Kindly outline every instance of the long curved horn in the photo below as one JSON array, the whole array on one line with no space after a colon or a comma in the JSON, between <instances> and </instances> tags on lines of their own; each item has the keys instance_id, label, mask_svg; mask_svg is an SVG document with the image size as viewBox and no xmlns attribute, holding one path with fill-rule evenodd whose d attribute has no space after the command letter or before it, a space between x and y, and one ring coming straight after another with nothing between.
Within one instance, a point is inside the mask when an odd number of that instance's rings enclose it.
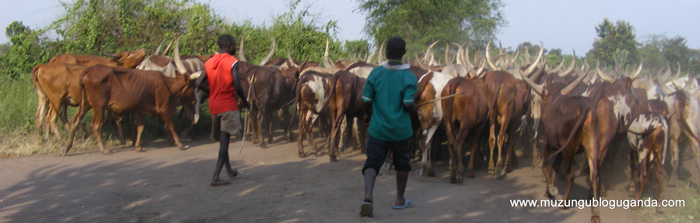
<instances>
[{"instance_id":1,"label":"long curved horn","mask_svg":"<svg viewBox=\"0 0 700 223\"><path fill-rule=\"evenodd\" d=\"M172 44L175 39L176 38L173 38L166 47L165 52L164 50L163 55L167 55L167 54L170 49Z\"/></svg>"},{"instance_id":2,"label":"long curved horn","mask_svg":"<svg viewBox=\"0 0 700 223\"><path fill-rule=\"evenodd\" d=\"M611 82L611 83L615 81L615 79L611 77L599 68L599 61L597 61L596 64L596 72L601 79L605 80L603 81Z\"/></svg>"},{"instance_id":3,"label":"long curved horn","mask_svg":"<svg viewBox=\"0 0 700 223\"><path fill-rule=\"evenodd\" d=\"M271 36L271 48L269 52L263 60L257 65L262 66L263 66L271 59L274 54L275 48L275 41L274 36Z\"/></svg>"},{"instance_id":4,"label":"long curved horn","mask_svg":"<svg viewBox=\"0 0 700 223\"><path fill-rule=\"evenodd\" d=\"M526 63L531 63L530 59L529 48L528 46L525 46L525 59Z\"/></svg>"},{"instance_id":5,"label":"long curved horn","mask_svg":"<svg viewBox=\"0 0 700 223\"><path fill-rule=\"evenodd\" d=\"M565 58L563 57L562 56L562 60L558 66L551 71L553 73L559 73L559 72L563 67L565 62Z\"/></svg>"},{"instance_id":6,"label":"long curved horn","mask_svg":"<svg viewBox=\"0 0 700 223\"><path fill-rule=\"evenodd\" d=\"M323 64L326 68L330 68L331 69L335 67L330 61L329 56L329 37L327 37L326 42L326 43L323 60Z\"/></svg>"},{"instance_id":7,"label":"long curved horn","mask_svg":"<svg viewBox=\"0 0 700 223\"><path fill-rule=\"evenodd\" d=\"M487 61L483 61L481 65L476 71L474 76L479 77L477 78L482 78L485 74L485 72L483 72L485 68L486 62Z\"/></svg>"},{"instance_id":8,"label":"long curved horn","mask_svg":"<svg viewBox=\"0 0 700 223\"><path fill-rule=\"evenodd\" d=\"M571 93L582 81L588 74L589 73L584 73L580 75L579 76L579 77L559 92L563 95L567 95Z\"/></svg>"},{"instance_id":9,"label":"long curved horn","mask_svg":"<svg viewBox=\"0 0 700 223\"><path fill-rule=\"evenodd\" d=\"M380 46L379 51L378 59L378 63L381 64L384 62L385 52L385 45L387 41L386 39L385 39Z\"/></svg>"},{"instance_id":10,"label":"long curved horn","mask_svg":"<svg viewBox=\"0 0 700 223\"><path fill-rule=\"evenodd\" d=\"M430 70L428 66L426 66L418 56L416 52L415 56L416 62L419 67L424 70L428 71Z\"/></svg>"},{"instance_id":11,"label":"long curved horn","mask_svg":"<svg viewBox=\"0 0 700 223\"><path fill-rule=\"evenodd\" d=\"M640 74L643 67L643 63L641 61L637 69L629 78L632 80L634 80L638 78Z\"/></svg>"},{"instance_id":12,"label":"long curved horn","mask_svg":"<svg viewBox=\"0 0 700 223\"><path fill-rule=\"evenodd\" d=\"M288 56L287 60L289 64L294 66L295 67L299 67L299 65L295 63L291 56L291 54L290 50L287 50L287 56Z\"/></svg>"},{"instance_id":13,"label":"long curved horn","mask_svg":"<svg viewBox=\"0 0 700 223\"><path fill-rule=\"evenodd\" d=\"M458 43L454 42L451 43L459 48L455 56L456 64L460 65L464 65L463 53L464 49L463 50L463 45L459 45Z\"/></svg>"},{"instance_id":14,"label":"long curved horn","mask_svg":"<svg viewBox=\"0 0 700 223\"><path fill-rule=\"evenodd\" d=\"M677 62L677 68L678 66L677 70L677 74L676 72L675 76L677 78L681 76L681 67L679 62Z\"/></svg>"},{"instance_id":15,"label":"long curved horn","mask_svg":"<svg viewBox=\"0 0 700 223\"><path fill-rule=\"evenodd\" d=\"M373 58L375 54L377 49L376 48L377 46L375 45L372 50L371 53L372 54L369 54L365 61L366 63L370 63Z\"/></svg>"},{"instance_id":16,"label":"long curved horn","mask_svg":"<svg viewBox=\"0 0 700 223\"><path fill-rule=\"evenodd\" d=\"M154 55L159 55L160 53L161 48L165 41L165 38L159 45L157 49L153 54Z\"/></svg>"},{"instance_id":17,"label":"long curved horn","mask_svg":"<svg viewBox=\"0 0 700 223\"><path fill-rule=\"evenodd\" d=\"M539 95L543 97L544 96L543 85L541 84L537 84L532 80L525 76L523 72L515 72L518 73L523 81L534 91Z\"/></svg>"},{"instance_id":18,"label":"long curved horn","mask_svg":"<svg viewBox=\"0 0 700 223\"><path fill-rule=\"evenodd\" d=\"M486 56L487 62L490 68L495 71L496 70L498 70L497 66L492 62L489 51L490 51L490 45L492 41L493 40L489 40L489 42L487 44L485 52L486 52Z\"/></svg>"},{"instance_id":19,"label":"long curved horn","mask_svg":"<svg viewBox=\"0 0 700 223\"><path fill-rule=\"evenodd\" d=\"M241 60L239 61L247 62L247 59L245 58L244 51L244 35L242 32L239 45L237 55L237 59Z\"/></svg>"},{"instance_id":20,"label":"long curved horn","mask_svg":"<svg viewBox=\"0 0 700 223\"><path fill-rule=\"evenodd\" d=\"M525 76L531 76L533 72L538 66L541 62L540 61L542 58L544 49L542 41L540 47L540 51L537 56L534 63L530 64L530 66L523 71L523 74L525 74Z\"/></svg>"},{"instance_id":21,"label":"long curved horn","mask_svg":"<svg viewBox=\"0 0 700 223\"><path fill-rule=\"evenodd\" d=\"M512 59L513 60L506 60L508 61L504 67L503 66L503 70L508 70L508 69L515 61L518 57L519 53L519 49L516 49L516 51Z\"/></svg>"},{"instance_id":22,"label":"long curved horn","mask_svg":"<svg viewBox=\"0 0 700 223\"><path fill-rule=\"evenodd\" d=\"M424 63L429 63L426 65L432 66L435 61L434 60L433 50L432 50L435 44L436 44L440 41L436 41L430 45L429 46L424 54L422 59Z\"/></svg>"},{"instance_id":23,"label":"long curved horn","mask_svg":"<svg viewBox=\"0 0 700 223\"><path fill-rule=\"evenodd\" d=\"M177 41L175 46L174 57L173 57L178 73L178 74L182 75L187 74L187 70L184 65L180 57L179 46L179 38L178 36Z\"/></svg>"},{"instance_id":24,"label":"long curved horn","mask_svg":"<svg viewBox=\"0 0 700 223\"><path fill-rule=\"evenodd\" d=\"M666 70L662 77L659 79L660 81L665 83L671 76L671 70L669 65L667 64Z\"/></svg>"},{"instance_id":25,"label":"long curved horn","mask_svg":"<svg viewBox=\"0 0 700 223\"><path fill-rule=\"evenodd\" d=\"M560 72L559 75L560 76L565 76L569 74L574 68L576 64L576 58L575 49L573 52L573 59L571 63L568 68L564 72ZM564 58L561 60L564 61Z\"/></svg>"},{"instance_id":26,"label":"long curved horn","mask_svg":"<svg viewBox=\"0 0 700 223\"><path fill-rule=\"evenodd\" d=\"M456 60L457 56L453 57L451 57L449 52L450 48L449 42L448 44L446 41L445 58L445 66L447 66L453 64L454 64L455 60Z\"/></svg>"},{"instance_id":27,"label":"long curved horn","mask_svg":"<svg viewBox=\"0 0 700 223\"><path fill-rule=\"evenodd\" d=\"M473 70L474 66L471 62L469 54L469 47L468 42L463 43L466 44L464 55L464 63ZM477 63L477 61L474 62Z\"/></svg>"}]
</instances>

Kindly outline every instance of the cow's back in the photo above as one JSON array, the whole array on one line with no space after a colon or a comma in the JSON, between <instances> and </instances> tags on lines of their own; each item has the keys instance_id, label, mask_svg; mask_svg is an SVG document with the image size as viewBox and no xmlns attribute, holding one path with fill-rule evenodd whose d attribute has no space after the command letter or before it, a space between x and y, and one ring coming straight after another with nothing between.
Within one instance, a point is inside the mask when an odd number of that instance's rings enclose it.
<instances>
[{"instance_id":1,"label":"cow's back","mask_svg":"<svg viewBox=\"0 0 700 223\"><path fill-rule=\"evenodd\" d=\"M168 103L172 94L169 90L164 80L164 76L160 72L113 68L103 65L97 65L87 69L82 78L82 83L89 101L92 106L109 106L109 110L119 113L134 112L152 112L163 105Z\"/></svg>"}]
</instances>

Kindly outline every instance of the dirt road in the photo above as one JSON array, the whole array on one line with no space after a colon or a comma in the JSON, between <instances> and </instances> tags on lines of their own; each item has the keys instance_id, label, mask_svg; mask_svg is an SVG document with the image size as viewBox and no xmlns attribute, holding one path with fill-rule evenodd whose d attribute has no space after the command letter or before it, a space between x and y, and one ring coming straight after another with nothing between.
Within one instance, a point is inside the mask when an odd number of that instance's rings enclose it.
<instances>
[{"instance_id":1,"label":"dirt road","mask_svg":"<svg viewBox=\"0 0 700 223\"><path fill-rule=\"evenodd\" d=\"M237 154L240 141L232 142L230 153L233 165L241 170L242 176L233 180L232 185L213 188L208 185L215 164L218 144L209 140L187 142L192 148L183 152L162 143L153 143L145 147L147 152L135 152L127 148L116 148L113 155L103 155L97 152L59 157L55 155L39 156L0 160L0 222L268 222L534 222L589 222L590 210L547 208L512 208L510 199L542 199L544 190L540 168L530 169L528 162L521 162L521 167L508 174L504 180L496 180L486 175L485 169L477 170L476 179L467 178L463 185L448 184L444 163L437 164L437 178L410 176L406 196L416 204L414 208L398 211L390 209L395 193L394 171L382 170L375 191L375 218L362 218L358 215L363 193L363 183L360 171L365 156L357 151L342 155L338 162L330 163L327 156L298 159L296 143L282 143L278 141L265 150L247 142L241 155ZM601 219L606 222L637 222L636 210L601 209ZM584 199L588 189L583 177L578 177L572 199ZM620 181L606 199L628 199L625 188L626 181ZM558 188L563 192L564 188L561 183Z\"/></svg>"}]
</instances>

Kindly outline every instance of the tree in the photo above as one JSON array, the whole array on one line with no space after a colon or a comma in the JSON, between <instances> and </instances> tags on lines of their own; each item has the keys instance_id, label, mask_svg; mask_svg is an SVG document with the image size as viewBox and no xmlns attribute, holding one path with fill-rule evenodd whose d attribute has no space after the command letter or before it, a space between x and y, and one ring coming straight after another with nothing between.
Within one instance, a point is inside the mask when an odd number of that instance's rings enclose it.
<instances>
[{"instance_id":1,"label":"tree","mask_svg":"<svg viewBox=\"0 0 700 223\"><path fill-rule=\"evenodd\" d=\"M6 31L5 33L8 38L29 32L31 32L31 29L27 26L26 26L20 21L13 21L7 28L6 26Z\"/></svg>"},{"instance_id":2,"label":"tree","mask_svg":"<svg viewBox=\"0 0 700 223\"><path fill-rule=\"evenodd\" d=\"M614 25L608 18L604 18L604 20L595 28L597 33L598 38L594 41L593 48L587 54L594 60L599 60L602 66L611 66L624 67L628 63L634 64L640 61L639 53L637 49L638 44L632 27L628 22L622 21L618 21ZM615 61L626 63L624 64L616 64Z\"/></svg>"},{"instance_id":3,"label":"tree","mask_svg":"<svg viewBox=\"0 0 700 223\"><path fill-rule=\"evenodd\" d=\"M360 4L356 9L366 15L366 25L363 31L373 37L376 43L395 36L400 36L406 40L408 55L425 50L426 46L435 41L452 42L462 42L469 41L471 46L484 46L488 40L494 37L497 29L507 23L501 11L502 5L501 0L445 0L441 1L433 0L355 0Z\"/></svg>"}]
</instances>

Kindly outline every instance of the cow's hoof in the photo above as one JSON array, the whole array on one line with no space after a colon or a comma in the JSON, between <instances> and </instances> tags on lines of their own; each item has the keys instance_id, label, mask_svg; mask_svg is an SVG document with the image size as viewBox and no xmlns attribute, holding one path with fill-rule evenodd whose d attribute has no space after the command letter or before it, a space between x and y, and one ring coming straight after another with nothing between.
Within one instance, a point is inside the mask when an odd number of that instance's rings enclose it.
<instances>
[{"instance_id":1,"label":"cow's hoof","mask_svg":"<svg viewBox=\"0 0 700 223\"><path fill-rule=\"evenodd\" d=\"M600 217L598 216L592 216L591 219L591 223L600 223Z\"/></svg>"},{"instance_id":2,"label":"cow's hoof","mask_svg":"<svg viewBox=\"0 0 700 223\"><path fill-rule=\"evenodd\" d=\"M103 155L111 155L112 154L111 150L106 150L102 151Z\"/></svg>"},{"instance_id":3,"label":"cow's hoof","mask_svg":"<svg viewBox=\"0 0 700 223\"><path fill-rule=\"evenodd\" d=\"M495 170L493 169L489 169L487 173L489 175L495 175Z\"/></svg>"},{"instance_id":4,"label":"cow's hoof","mask_svg":"<svg viewBox=\"0 0 700 223\"><path fill-rule=\"evenodd\" d=\"M337 158L334 156L330 156L330 161L333 162L337 162Z\"/></svg>"},{"instance_id":5,"label":"cow's hoof","mask_svg":"<svg viewBox=\"0 0 700 223\"><path fill-rule=\"evenodd\" d=\"M475 174L473 170L472 172L471 170L467 172L466 177L469 178L475 178Z\"/></svg>"},{"instance_id":6,"label":"cow's hoof","mask_svg":"<svg viewBox=\"0 0 700 223\"><path fill-rule=\"evenodd\" d=\"M549 188L548 186L548 192L547 190L549 197L550 197L558 195L558 188L554 186L550 186Z\"/></svg>"},{"instance_id":7,"label":"cow's hoof","mask_svg":"<svg viewBox=\"0 0 700 223\"><path fill-rule=\"evenodd\" d=\"M425 174L429 177L435 177L436 175L434 170L430 169L428 171L427 169L427 174Z\"/></svg>"},{"instance_id":8,"label":"cow's hoof","mask_svg":"<svg viewBox=\"0 0 700 223\"><path fill-rule=\"evenodd\" d=\"M628 196L631 197L635 197L636 195L636 188L634 187L629 187Z\"/></svg>"},{"instance_id":9,"label":"cow's hoof","mask_svg":"<svg viewBox=\"0 0 700 223\"><path fill-rule=\"evenodd\" d=\"M137 146L139 147L135 147L134 151L139 152L144 152L143 147L141 146Z\"/></svg>"},{"instance_id":10,"label":"cow's hoof","mask_svg":"<svg viewBox=\"0 0 700 223\"><path fill-rule=\"evenodd\" d=\"M299 152L299 154L298 154L300 158L305 158L305 153L303 152Z\"/></svg>"}]
</instances>

